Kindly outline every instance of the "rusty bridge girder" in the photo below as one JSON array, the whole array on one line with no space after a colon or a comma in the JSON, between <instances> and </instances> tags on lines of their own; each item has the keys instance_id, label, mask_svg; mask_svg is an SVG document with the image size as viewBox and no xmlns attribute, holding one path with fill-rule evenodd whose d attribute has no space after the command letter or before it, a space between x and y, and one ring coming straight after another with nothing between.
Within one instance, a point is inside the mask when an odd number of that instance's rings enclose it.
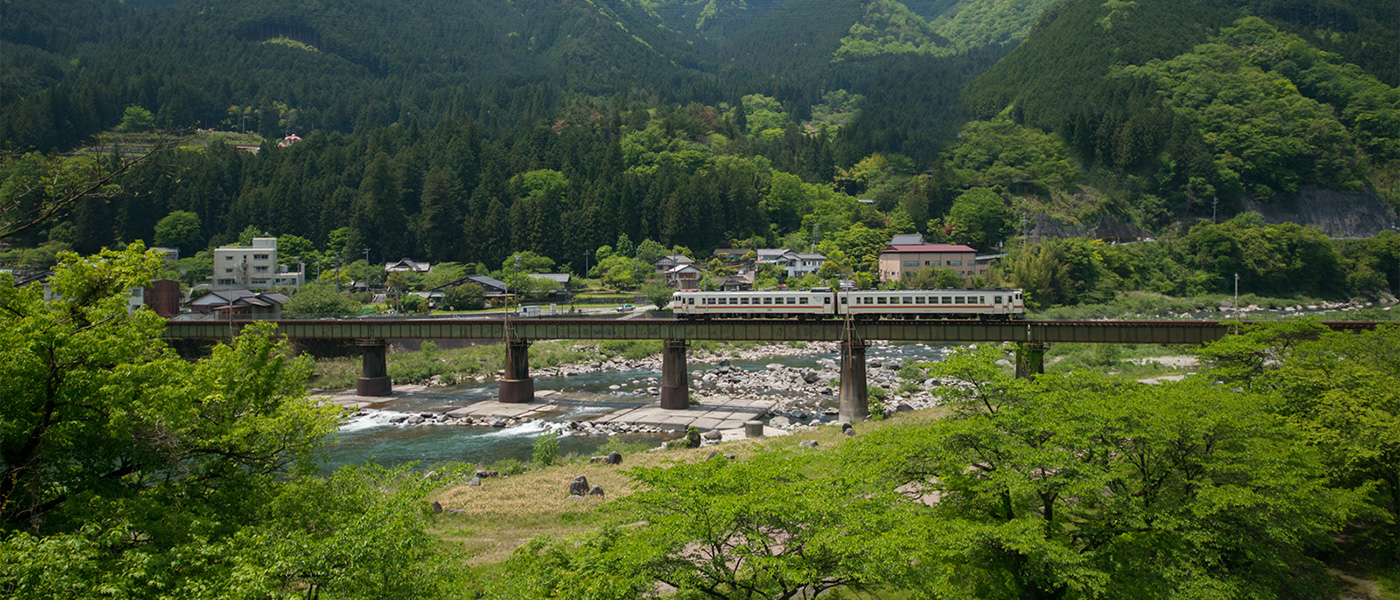
<instances>
[{"instance_id":1,"label":"rusty bridge girder","mask_svg":"<svg viewBox=\"0 0 1400 600\"><path fill-rule=\"evenodd\" d=\"M1230 333L1230 324L1204 321L1029 321L991 322L969 321L885 321L853 323L854 335L863 340L964 343L997 342L1048 343L1116 343L1203 344L1219 339ZM841 321L723 320L705 322L664 319L605 320L599 319L513 319L510 323L511 338L522 340L578 339L628 339L744 341L842 341L844 327ZM291 338L334 339L503 339L503 323L494 319L329 319L325 320L274 320L280 334ZM171 321L166 325L166 339L225 339L251 321ZM1326 323L1334 329L1371 329L1376 324L1367 322Z\"/></svg>"}]
</instances>

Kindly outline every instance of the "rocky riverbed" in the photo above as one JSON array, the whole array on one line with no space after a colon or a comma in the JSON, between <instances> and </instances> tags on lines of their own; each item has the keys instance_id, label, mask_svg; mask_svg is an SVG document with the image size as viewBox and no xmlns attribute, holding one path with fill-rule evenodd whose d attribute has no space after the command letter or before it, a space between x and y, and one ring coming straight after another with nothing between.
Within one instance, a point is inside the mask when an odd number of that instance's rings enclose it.
<instances>
[{"instance_id":1,"label":"rocky riverbed","mask_svg":"<svg viewBox=\"0 0 1400 600\"><path fill-rule=\"evenodd\" d=\"M799 429L834 419L838 412L839 343L817 342L798 345L765 344L719 351L693 350L687 355L692 403L702 406L738 400L764 406L759 416L768 418L769 426L785 429ZM941 358L948 349L919 344L897 346L876 342L867 349L867 386L872 404L879 402L887 413L938 406L940 381L927 377L900 378L902 367ZM630 422L595 422L589 419L554 421L529 417L516 418L459 416L430 412L388 414L362 410L355 419L380 421L379 425L399 427L430 426L456 426L509 428L529 424L574 436L667 433L671 428ZM607 386L606 393L635 398L639 396L660 398L660 355L641 359L612 358L605 361L573 364L531 370L537 382L558 378L565 379L563 389L569 390L568 379L612 372L637 374ZM484 376L477 381L489 384Z\"/></svg>"}]
</instances>

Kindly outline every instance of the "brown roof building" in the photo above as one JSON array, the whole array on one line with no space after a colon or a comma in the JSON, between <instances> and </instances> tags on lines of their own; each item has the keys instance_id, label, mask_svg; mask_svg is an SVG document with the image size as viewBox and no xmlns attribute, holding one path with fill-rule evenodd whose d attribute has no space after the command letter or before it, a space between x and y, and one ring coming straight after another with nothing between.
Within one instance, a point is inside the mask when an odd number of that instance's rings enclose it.
<instances>
[{"instance_id":1,"label":"brown roof building","mask_svg":"<svg viewBox=\"0 0 1400 600\"><path fill-rule=\"evenodd\" d=\"M985 275L987 265L978 263L976 250L968 246L949 244L919 244L915 245L890 245L878 256L878 265L881 281L889 281L901 279L906 273L912 273L929 267L950 270L964 276Z\"/></svg>"}]
</instances>

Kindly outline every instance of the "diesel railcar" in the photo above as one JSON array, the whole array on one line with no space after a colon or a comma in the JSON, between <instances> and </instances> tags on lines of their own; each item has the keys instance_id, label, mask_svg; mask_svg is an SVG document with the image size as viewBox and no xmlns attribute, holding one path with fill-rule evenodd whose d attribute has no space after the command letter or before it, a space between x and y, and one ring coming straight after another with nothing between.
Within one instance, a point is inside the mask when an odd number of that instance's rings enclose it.
<instances>
[{"instance_id":1,"label":"diesel railcar","mask_svg":"<svg viewBox=\"0 0 1400 600\"><path fill-rule=\"evenodd\" d=\"M676 292L672 301L673 314L680 319L762 318L793 318L802 320L850 317L857 320L890 319L964 319L1005 320L1022 318L1025 312L1022 291L1017 289L955 290L840 291L819 288L808 291L703 292Z\"/></svg>"}]
</instances>

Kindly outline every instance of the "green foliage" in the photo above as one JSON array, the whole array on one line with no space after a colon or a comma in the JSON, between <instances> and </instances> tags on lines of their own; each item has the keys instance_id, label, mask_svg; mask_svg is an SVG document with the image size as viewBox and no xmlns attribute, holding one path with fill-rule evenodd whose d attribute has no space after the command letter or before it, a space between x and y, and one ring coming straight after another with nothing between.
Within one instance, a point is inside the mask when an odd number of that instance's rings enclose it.
<instances>
[{"instance_id":1,"label":"green foliage","mask_svg":"<svg viewBox=\"0 0 1400 600\"><path fill-rule=\"evenodd\" d=\"M1053 4L1053 0L1035 0L1028 2L1019 2L1003 0L984 1L961 1L931 23L936 31L951 42L960 51L1024 40L1044 10Z\"/></svg>"},{"instance_id":2,"label":"green foliage","mask_svg":"<svg viewBox=\"0 0 1400 600\"><path fill-rule=\"evenodd\" d=\"M447 289L444 298L445 305L456 310L479 310L485 308L486 303L484 287L473 282L467 282Z\"/></svg>"},{"instance_id":3,"label":"green foliage","mask_svg":"<svg viewBox=\"0 0 1400 600\"><path fill-rule=\"evenodd\" d=\"M834 54L834 60L870 58L887 54L914 54L930 56L944 56L956 52L950 42L941 36L922 18L910 11L904 4L889 0L877 0L866 5L866 12L862 19L851 27L848 36L841 39L841 45Z\"/></svg>"},{"instance_id":4,"label":"green foliage","mask_svg":"<svg viewBox=\"0 0 1400 600\"><path fill-rule=\"evenodd\" d=\"M331 286L323 284L309 284L301 288L289 298L283 307L283 313L290 317L316 317L353 315L359 313L359 304L345 295L337 291Z\"/></svg>"},{"instance_id":5,"label":"green foliage","mask_svg":"<svg viewBox=\"0 0 1400 600\"><path fill-rule=\"evenodd\" d=\"M950 166L960 181L972 185L1034 190L1042 194L1065 188L1075 175L1075 169L1068 156L1068 151L1059 139L1029 126L1014 123L1010 108L988 121L969 121L960 134L960 142L950 151Z\"/></svg>"},{"instance_id":6,"label":"green foliage","mask_svg":"<svg viewBox=\"0 0 1400 600\"><path fill-rule=\"evenodd\" d=\"M687 426L686 433L684 438L686 447L693 448L699 448L701 440L700 434L697 428L693 426Z\"/></svg>"},{"instance_id":7,"label":"green foliage","mask_svg":"<svg viewBox=\"0 0 1400 600\"><path fill-rule=\"evenodd\" d=\"M918 597L1177 597L1210 586L1257 597L1324 595L1329 587L1325 573L1306 552L1350 516L1354 495L1327 487L1318 453L1302 444L1300 429L1267 413L1267 399L1196 381L1160 387L1129 386L1088 374L1042 375L1033 383L1013 382L992 363L999 353L980 351L954 354L955 364L942 369L970 383L954 418L910 429L886 430L862 436L843 449L852 469L862 469L878 489L899 485L932 502L917 513L926 541L908 585ZM975 383L990 376L992 385Z\"/></svg>"},{"instance_id":8,"label":"green foliage","mask_svg":"<svg viewBox=\"0 0 1400 600\"><path fill-rule=\"evenodd\" d=\"M86 259L66 254L51 280L58 299L45 302L38 288L0 282L0 337L4 337L0 442L0 467L6 471L0 487L0 591L23 597L227 598L283 596L311 591L338 598L435 597L452 577L452 561L434 560L439 547L425 530L424 480L405 471L345 470L328 479L303 476L337 424L337 410L306 397L307 361L293 358L285 341L278 341L272 325L248 325L231 346L217 345L208 359L187 363L161 343L162 320L147 311L127 312L124 291L147 280L161 260L158 252L143 253L137 245Z\"/></svg>"},{"instance_id":9,"label":"green foliage","mask_svg":"<svg viewBox=\"0 0 1400 600\"><path fill-rule=\"evenodd\" d=\"M675 290L666 284L660 283L651 283L641 286L639 293L660 310L665 310L669 308Z\"/></svg>"},{"instance_id":10,"label":"green foliage","mask_svg":"<svg viewBox=\"0 0 1400 600\"><path fill-rule=\"evenodd\" d=\"M151 130L154 126L154 115L148 110L142 107L133 105L126 108L123 115L122 121L118 129L124 132L142 132Z\"/></svg>"},{"instance_id":11,"label":"green foliage","mask_svg":"<svg viewBox=\"0 0 1400 600\"><path fill-rule=\"evenodd\" d=\"M177 248L186 254L203 248L203 239L198 215L187 211L174 211L163 218L155 225L154 246Z\"/></svg>"},{"instance_id":12,"label":"green foliage","mask_svg":"<svg viewBox=\"0 0 1400 600\"><path fill-rule=\"evenodd\" d=\"M1256 38L1274 35L1278 32L1259 19L1248 18L1237 22L1237 27L1224 30L1219 42L1198 46L1193 52L1173 59L1125 69L1126 74L1150 78L1167 90L1166 104L1186 115L1200 130L1215 156L1217 186L1230 196L1242 194L1265 200L1279 193L1297 192L1304 183L1317 183L1335 188L1358 189L1365 176L1351 136L1330 107L1302 94L1286 76L1251 65L1247 56L1259 50ZM1391 111L1400 119L1400 103L1392 102Z\"/></svg>"},{"instance_id":13,"label":"green foliage","mask_svg":"<svg viewBox=\"0 0 1400 600\"><path fill-rule=\"evenodd\" d=\"M948 220L952 228L952 235L955 241L986 251L996 246L1012 230L1010 213L1003 198L989 188L973 188L963 193L955 200L949 213Z\"/></svg>"},{"instance_id":14,"label":"green foliage","mask_svg":"<svg viewBox=\"0 0 1400 600\"><path fill-rule=\"evenodd\" d=\"M1246 213L1219 225L1202 222L1193 227L1182 240L1181 250L1207 277L1204 282L1207 290L1219 292L1231 291L1234 281L1234 275L1238 274L1240 290L1249 293L1276 293L1290 291L1317 294L1334 293L1345 285L1341 270L1339 257L1331 242L1319 230L1293 224L1265 225L1256 213Z\"/></svg>"},{"instance_id":15,"label":"green foliage","mask_svg":"<svg viewBox=\"0 0 1400 600\"><path fill-rule=\"evenodd\" d=\"M1395 467L1400 461L1400 364L1396 360L1400 346L1400 328L1387 323L1372 331L1335 333L1313 319L1247 326L1241 335L1228 336L1203 348L1198 356L1212 367L1211 376L1272 396L1275 409L1300 427L1308 444L1320 452L1334 481L1361 494L1373 512L1362 519L1368 545L1392 559L1400 554L1400 487Z\"/></svg>"},{"instance_id":16,"label":"green foliage","mask_svg":"<svg viewBox=\"0 0 1400 600\"><path fill-rule=\"evenodd\" d=\"M847 491L849 482L828 476L813 452L797 454L764 452L743 461L718 460L628 471L640 489L623 501L647 524L629 533L615 554L620 574L638 573L674 587L683 595L700 594L707 590L728 590L727 597L742 598L792 597L801 591L818 594L831 589L877 583L904 569L913 540L906 532L908 505L893 501L888 491L854 496Z\"/></svg>"},{"instance_id":17,"label":"green foliage","mask_svg":"<svg viewBox=\"0 0 1400 600\"><path fill-rule=\"evenodd\" d=\"M532 462L541 467L546 467L554 465L559 459L559 449L558 434L551 432L543 434L536 438L533 446L532 457Z\"/></svg>"}]
</instances>

